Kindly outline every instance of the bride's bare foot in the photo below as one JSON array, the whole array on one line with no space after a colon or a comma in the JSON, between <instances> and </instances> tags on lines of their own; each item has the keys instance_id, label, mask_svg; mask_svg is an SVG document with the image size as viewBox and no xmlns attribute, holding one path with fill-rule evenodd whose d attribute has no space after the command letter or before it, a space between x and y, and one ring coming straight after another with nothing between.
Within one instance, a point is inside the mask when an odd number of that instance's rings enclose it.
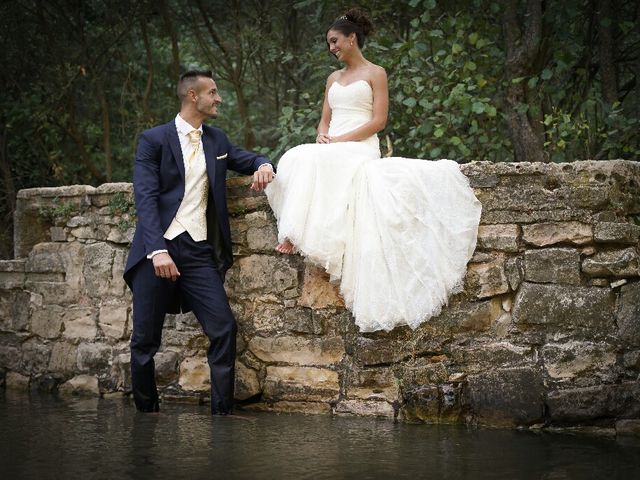
<instances>
[{"instance_id":1,"label":"bride's bare foot","mask_svg":"<svg viewBox=\"0 0 640 480\"><path fill-rule=\"evenodd\" d=\"M277 251L284 254L293 254L295 249L295 246L287 239L286 239L281 243L280 243L275 247L276 251Z\"/></svg>"}]
</instances>

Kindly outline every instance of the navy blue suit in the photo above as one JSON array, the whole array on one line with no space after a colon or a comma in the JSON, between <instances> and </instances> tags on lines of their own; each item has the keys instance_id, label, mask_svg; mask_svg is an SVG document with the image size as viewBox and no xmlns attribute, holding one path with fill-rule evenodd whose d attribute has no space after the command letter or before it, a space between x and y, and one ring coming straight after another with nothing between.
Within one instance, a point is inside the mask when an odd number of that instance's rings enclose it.
<instances>
[{"instance_id":1,"label":"navy blue suit","mask_svg":"<svg viewBox=\"0 0 640 480\"><path fill-rule=\"evenodd\" d=\"M131 342L132 387L137 408L142 411L158 411L158 399L153 358L160 346L162 327L165 314L192 311L210 340L210 346L207 355L211 373L211 412L224 414L232 412L233 400L236 324L223 287L224 274L233 262L231 239L226 199L226 173L228 168L243 174L252 175L262 163L270 163L267 158L244 150L232 144L221 129L203 125L202 141L209 184L207 211L207 240L197 243L186 232L171 240L166 240L163 235L174 218L185 193L185 175L183 158L175 121L142 132L135 157L133 184L137 214L137 225L124 272L124 278L133 293L133 331ZM152 262L147 257L152 251L167 249L181 274L176 282L156 276Z\"/></svg>"}]
</instances>

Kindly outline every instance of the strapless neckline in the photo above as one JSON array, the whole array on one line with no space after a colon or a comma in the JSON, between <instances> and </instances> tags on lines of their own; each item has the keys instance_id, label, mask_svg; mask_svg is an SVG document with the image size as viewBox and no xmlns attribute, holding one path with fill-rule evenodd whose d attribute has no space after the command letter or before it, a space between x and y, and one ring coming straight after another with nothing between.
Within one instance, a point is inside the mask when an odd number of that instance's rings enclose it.
<instances>
[{"instance_id":1,"label":"strapless neckline","mask_svg":"<svg viewBox=\"0 0 640 480\"><path fill-rule=\"evenodd\" d=\"M337 84L338 85L343 88L348 88L348 87L358 83L360 82L364 82L368 86L371 88L371 87L368 81L363 79L358 79L346 85L343 85L337 81L337 80L333 82L330 88Z\"/></svg>"}]
</instances>

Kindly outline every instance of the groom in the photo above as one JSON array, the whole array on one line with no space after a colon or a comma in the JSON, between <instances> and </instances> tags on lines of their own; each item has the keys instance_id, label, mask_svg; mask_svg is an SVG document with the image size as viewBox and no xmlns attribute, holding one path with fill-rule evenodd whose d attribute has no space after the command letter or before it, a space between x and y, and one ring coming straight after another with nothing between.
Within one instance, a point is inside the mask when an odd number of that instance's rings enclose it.
<instances>
[{"instance_id":1,"label":"groom","mask_svg":"<svg viewBox=\"0 0 640 480\"><path fill-rule=\"evenodd\" d=\"M217 117L217 110L222 101L210 71L188 71L180 77L177 90L181 105L180 113L168 123L145 131L140 136L134 167L133 183L138 222L123 276L133 293L133 332L131 340L131 369L133 393L137 410L144 412L158 412L159 404L155 378L154 356L159 348L165 314L193 311L210 342L207 355L211 373L211 414L231 414L233 406L234 372L237 327L223 285L225 273L233 262L225 183L227 168L253 176L252 190L262 191L273 178L273 169L268 159L233 145L223 131L203 124L205 120Z\"/></svg>"}]
</instances>

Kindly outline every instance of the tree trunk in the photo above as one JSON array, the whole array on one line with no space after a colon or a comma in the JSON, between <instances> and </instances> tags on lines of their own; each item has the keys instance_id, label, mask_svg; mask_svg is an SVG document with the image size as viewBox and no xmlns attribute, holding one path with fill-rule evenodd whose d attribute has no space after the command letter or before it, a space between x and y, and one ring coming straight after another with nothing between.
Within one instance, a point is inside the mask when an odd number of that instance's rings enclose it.
<instances>
[{"instance_id":1,"label":"tree trunk","mask_svg":"<svg viewBox=\"0 0 640 480\"><path fill-rule=\"evenodd\" d=\"M171 41L172 63L172 74L176 81L176 83L180 75L180 70L179 49L177 35L172 22L170 13L167 5L166 0L159 0L158 5L161 11L165 27L169 36Z\"/></svg>"},{"instance_id":2,"label":"tree trunk","mask_svg":"<svg viewBox=\"0 0 640 480\"><path fill-rule=\"evenodd\" d=\"M540 130L535 127L527 111L531 106L527 100L527 96L531 100L536 92L527 92L527 78L539 72L532 72L532 66L536 64L536 59L540 52L542 16L542 2L538 0L527 0L526 7L525 19L521 28L517 13L519 4L519 0L503 0L504 9L503 18L503 26L506 56L505 69L507 88L505 101L506 109L506 119L514 149L515 161L539 161L543 162L550 161L543 147L544 138Z\"/></svg>"},{"instance_id":3,"label":"tree trunk","mask_svg":"<svg viewBox=\"0 0 640 480\"><path fill-rule=\"evenodd\" d=\"M640 54L637 54L633 69L634 73L634 77L633 79L634 83L634 87L640 91ZM637 37L640 37L640 1L636 6L636 13L635 18L638 19L635 23L635 30Z\"/></svg>"},{"instance_id":4,"label":"tree trunk","mask_svg":"<svg viewBox=\"0 0 640 480\"><path fill-rule=\"evenodd\" d=\"M101 107L103 138L103 146L105 162L105 175L107 183L112 181L112 160L111 137L111 130L109 110L109 103L104 91L102 81L99 77L96 81L97 93Z\"/></svg>"},{"instance_id":5,"label":"tree trunk","mask_svg":"<svg viewBox=\"0 0 640 480\"><path fill-rule=\"evenodd\" d=\"M147 81L142 101L144 117L146 122L151 123L151 114L149 106L149 100L152 88L154 76L152 53L145 22L142 19L140 23L142 33L143 41L145 48L147 64Z\"/></svg>"},{"instance_id":6,"label":"tree trunk","mask_svg":"<svg viewBox=\"0 0 640 480\"><path fill-rule=\"evenodd\" d=\"M233 84L237 99L238 107L238 112L243 125L244 141L243 147L250 150L255 146L255 137L253 131L251 120L249 114L248 103L244 95L244 91L241 87L241 81L233 82Z\"/></svg>"},{"instance_id":7,"label":"tree trunk","mask_svg":"<svg viewBox=\"0 0 640 480\"><path fill-rule=\"evenodd\" d=\"M106 178L94 164L91 160L82 136L78 130L76 123L75 112L75 106L72 98L69 98L68 105L68 110L69 116L64 128L66 132L74 142L78 148L80 155L81 162L87 167L87 169L97 182L101 183L105 182Z\"/></svg>"},{"instance_id":8,"label":"tree trunk","mask_svg":"<svg viewBox=\"0 0 640 480\"><path fill-rule=\"evenodd\" d=\"M4 192L8 209L8 211L12 213L15 209L16 199L16 193L12 175L9 157L7 151L7 128L4 124L0 133L0 168L2 172L4 188Z\"/></svg>"},{"instance_id":9,"label":"tree trunk","mask_svg":"<svg viewBox=\"0 0 640 480\"><path fill-rule=\"evenodd\" d=\"M570 97L564 101L566 105L561 102L561 108L569 112L572 116L578 113L587 99L593 82L594 70L593 68L594 62L593 58L594 52L596 24L597 23L596 14L596 4L598 0L590 0L584 4L582 13L588 20L588 24L585 30L582 42L582 53L574 68L574 73L571 81L577 88L579 101L575 101ZM577 74L578 68L582 68L586 73L581 80Z\"/></svg>"},{"instance_id":10,"label":"tree trunk","mask_svg":"<svg viewBox=\"0 0 640 480\"><path fill-rule=\"evenodd\" d=\"M13 248L12 234L13 230L13 216L16 204L16 194L14 182L12 176L10 161L7 151L7 128L4 124L0 133L0 167L4 188L4 201L0 201L0 218L2 222L2 226L0 229L0 258L4 259L8 259L12 258Z\"/></svg>"},{"instance_id":11,"label":"tree trunk","mask_svg":"<svg viewBox=\"0 0 640 480\"><path fill-rule=\"evenodd\" d=\"M618 99L617 75L614 60L614 45L612 32L613 28L613 17L610 0L598 0L598 11L597 15L598 23L598 48L600 73L603 98L608 105L613 105Z\"/></svg>"}]
</instances>

